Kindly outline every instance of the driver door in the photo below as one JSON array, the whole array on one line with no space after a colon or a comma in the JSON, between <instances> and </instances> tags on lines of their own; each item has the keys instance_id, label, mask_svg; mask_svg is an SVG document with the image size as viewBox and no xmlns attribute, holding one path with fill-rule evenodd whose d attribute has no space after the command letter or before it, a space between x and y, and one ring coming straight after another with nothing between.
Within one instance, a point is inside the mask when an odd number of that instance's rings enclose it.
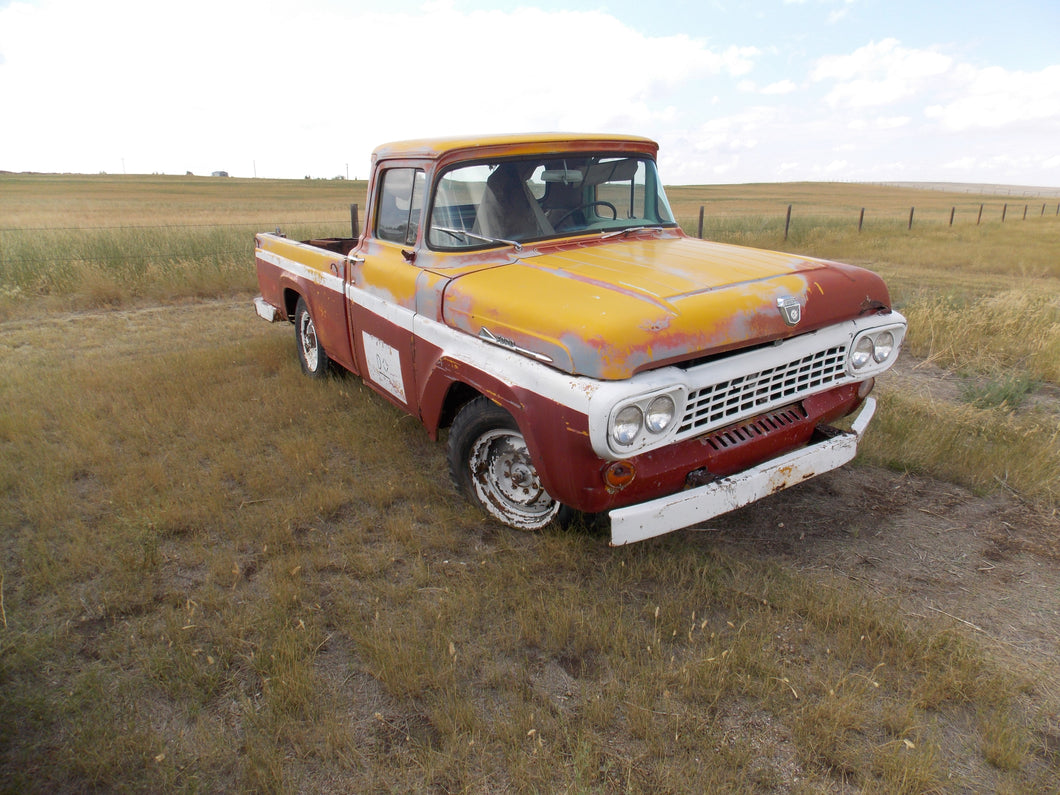
<instances>
[{"instance_id":1,"label":"driver door","mask_svg":"<svg viewBox=\"0 0 1060 795\"><path fill-rule=\"evenodd\" d=\"M396 164L382 169L378 176L377 200L369 220L370 228L362 247L352 262L347 289L351 335L362 378L375 390L407 410L415 396L413 360L413 319L415 314L416 282L421 270L415 263L424 202L426 181L423 169Z\"/></svg>"}]
</instances>

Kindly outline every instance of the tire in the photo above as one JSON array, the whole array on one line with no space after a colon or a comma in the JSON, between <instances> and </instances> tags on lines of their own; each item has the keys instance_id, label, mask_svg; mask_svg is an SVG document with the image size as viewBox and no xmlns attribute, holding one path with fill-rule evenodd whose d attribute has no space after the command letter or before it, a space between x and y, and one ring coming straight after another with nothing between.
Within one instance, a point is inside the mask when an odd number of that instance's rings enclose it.
<instances>
[{"instance_id":1,"label":"tire","mask_svg":"<svg viewBox=\"0 0 1060 795\"><path fill-rule=\"evenodd\" d=\"M322 378L328 375L331 365L331 361L321 344L317 335L313 319L303 298L300 297L297 302L294 319L296 346L302 370L308 376L314 378Z\"/></svg>"},{"instance_id":2,"label":"tire","mask_svg":"<svg viewBox=\"0 0 1060 795\"><path fill-rule=\"evenodd\" d=\"M501 407L484 397L479 397L466 404L457 414L449 433L447 453L451 478L458 489L479 505L492 517L512 528L525 531L539 531L554 521L565 525L573 514L571 509L554 500L542 487L524 440L513 417Z\"/></svg>"}]
</instances>

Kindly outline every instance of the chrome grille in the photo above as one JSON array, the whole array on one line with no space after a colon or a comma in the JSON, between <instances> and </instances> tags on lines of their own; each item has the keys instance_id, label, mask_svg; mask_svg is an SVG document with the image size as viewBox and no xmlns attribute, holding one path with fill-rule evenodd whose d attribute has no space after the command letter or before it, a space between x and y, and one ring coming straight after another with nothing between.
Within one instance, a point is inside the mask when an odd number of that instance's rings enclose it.
<instances>
[{"instance_id":1,"label":"chrome grille","mask_svg":"<svg viewBox=\"0 0 1060 795\"><path fill-rule=\"evenodd\" d=\"M809 354L793 361L736 376L726 380L692 389L689 394L685 412L677 432L678 438L683 438L766 411L771 408L796 401L807 395L848 380L845 372L846 345L842 344Z\"/></svg>"}]
</instances>

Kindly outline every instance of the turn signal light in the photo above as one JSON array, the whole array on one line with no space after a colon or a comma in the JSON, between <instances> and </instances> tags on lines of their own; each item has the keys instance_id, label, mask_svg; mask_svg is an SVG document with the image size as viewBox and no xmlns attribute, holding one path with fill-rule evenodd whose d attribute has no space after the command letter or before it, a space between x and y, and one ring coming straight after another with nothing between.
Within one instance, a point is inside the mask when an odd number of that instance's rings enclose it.
<instances>
[{"instance_id":1,"label":"turn signal light","mask_svg":"<svg viewBox=\"0 0 1060 795\"><path fill-rule=\"evenodd\" d=\"M613 491L617 491L622 489L629 485L634 479L636 474L634 465L627 461L616 461L608 465L603 474L604 481L609 490Z\"/></svg>"}]
</instances>

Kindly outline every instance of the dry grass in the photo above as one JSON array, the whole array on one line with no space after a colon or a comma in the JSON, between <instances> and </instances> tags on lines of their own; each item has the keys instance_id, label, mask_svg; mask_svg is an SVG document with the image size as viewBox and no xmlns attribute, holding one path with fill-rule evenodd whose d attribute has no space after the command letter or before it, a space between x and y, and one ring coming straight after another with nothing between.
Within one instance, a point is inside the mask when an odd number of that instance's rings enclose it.
<instances>
[{"instance_id":1,"label":"dry grass","mask_svg":"<svg viewBox=\"0 0 1060 795\"><path fill-rule=\"evenodd\" d=\"M934 400L924 395L905 393L883 387L884 398L862 452L866 460L901 470L923 473L968 486L982 495L1004 487L1046 507L1060 505L1060 484L1056 476L1060 453L1060 427L1055 413L1028 412L1019 413L1003 409L986 409Z\"/></svg>"},{"instance_id":2,"label":"dry grass","mask_svg":"<svg viewBox=\"0 0 1060 795\"><path fill-rule=\"evenodd\" d=\"M971 298L949 294L931 295L912 301L905 307L910 324L918 330L913 345L914 352L954 371L989 374L1021 372L1044 381L1060 384L1060 296L1054 293L1032 291L1025 288L1010 288L993 294Z\"/></svg>"},{"instance_id":3,"label":"dry grass","mask_svg":"<svg viewBox=\"0 0 1060 795\"><path fill-rule=\"evenodd\" d=\"M253 289L253 279L246 266L253 256L253 233L279 227L296 239L350 231L350 203L364 204L365 182L306 180L246 180L193 177L46 175L4 175L0 178L0 317L18 315L26 299L49 299L44 305L83 308L118 306L134 301L160 302L182 297L205 297L243 293Z\"/></svg>"},{"instance_id":4,"label":"dry grass","mask_svg":"<svg viewBox=\"0 0 1060 795\"><path fill-rule=\"evenodd\" d=\"M774 565L752 552L724 551L703 534L682 534L613 551L591 530L521 535L487 523L447 485L442 447L353 378L314 382L300 377L289 334L257 321L244 299L152 306L151 294L185 298L176 267L149 272L141 292L117 296L118 310L70 314L51 310L50 298L16 299L0 332L0 586L0 788L11 791L129 791L674 792L1039 790L1060 776L1055 756L1039 753L1033 741L1051 717L1034 711L1040 694L965 636L850 583ZM895 466L973 477L949 466L944 451L979 443L982 461L1018 451L987 471L1044 500L1056 498L1034 478L1056 459L1022 414L925 404L888 394L872 434L871 454ZM919 266L897 281L908 312L924 312L910 342L942 360L923 331L932 320L932 284L918 285ZM336 182L272 186L271 215L287 214L283 189L337 191ZM253 290L250 262L216 294ZM1009 341L999 341L971 360L1014 361ZM960 295L979 311L976 281L960 281ZM943 416L950 437L924 438ZM216 200L239 206L231 181ZM936 338L958 333L939 317ZM195 179L194 190L221 184Z\"/></svg>"},{"instance_id":5,"label":"dry grass","mask_svg":"<svg viewBox=\"0 0 1060 795\"><path fill-rule=\"evenodd\" d=\"M0 214L3 229L103 228L206 225L248 225L260 231L280 222L332 222L348 230L350 202L364 204L366 185L364 181L298 180L268 180L130 175L124 176L0 174Z\"/></svg>"}]
</instances>

